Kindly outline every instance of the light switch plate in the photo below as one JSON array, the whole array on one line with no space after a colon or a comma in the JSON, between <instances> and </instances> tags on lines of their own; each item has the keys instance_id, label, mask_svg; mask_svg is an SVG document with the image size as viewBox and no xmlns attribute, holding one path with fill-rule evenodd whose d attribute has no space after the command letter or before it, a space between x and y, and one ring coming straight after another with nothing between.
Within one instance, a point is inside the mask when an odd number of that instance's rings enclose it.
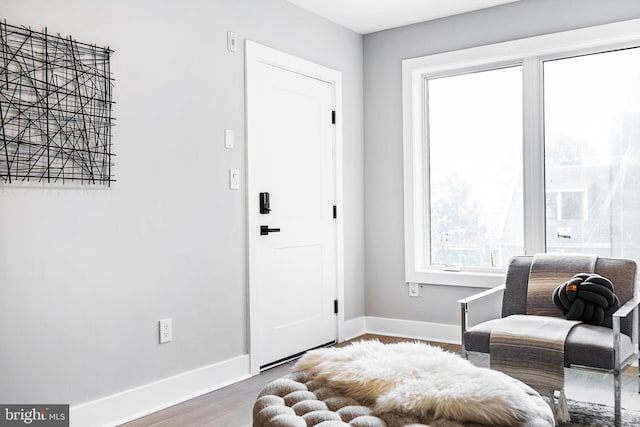
<instances>
[{"instance_id":1,"label":"light switch plate","mask_svg":"<svg viewBox=\"0 0 640 427\"><path fill-rule=\"evenodd\" d=\"M227 31L227 49L232 52L236 52L237 50L237 37L235 33L231 31Z\"/></svg>"},{"instance_id":2,"label":"light switch plate","mask_svg":"<svg viewBox=\"0 0 640 427\"><path fill-rule=\"evenodd\" d=\"M225 129L225 148L228 149L233 149L234 147L234 131L230 129Z\"/></svg>"},{"instance_id":3,"label":"light switch plate","mask_svg":"<svg viewBox=\"0 0 640 427\"><path fill-rule=\"evenodd\" d=\"M239 190L240 185L239 182L239 170L237 169L229 169L229 188L232 190Z\"/></svg>"}]
</instances>

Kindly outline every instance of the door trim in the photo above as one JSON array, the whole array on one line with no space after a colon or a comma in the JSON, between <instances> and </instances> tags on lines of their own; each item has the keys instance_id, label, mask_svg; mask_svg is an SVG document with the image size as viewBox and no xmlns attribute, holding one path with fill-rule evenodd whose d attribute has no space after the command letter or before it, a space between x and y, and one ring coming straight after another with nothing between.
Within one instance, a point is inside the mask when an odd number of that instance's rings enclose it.
<instances>
[{"instance_id":1,"label":"door trim","mask_svg":"<svg viewBox=\"0 0 640 427\"><path fill-rule=\"evenodd\" d=\"M251 255L249 221L249 214L254 209L258 209L257 197L250 197L255 194L252 181L250 156L252 140L252 131L248 113L254 106L252 80L255 75L257 64L266 64L297 73L326 82L332 85L333 97L333 108L336 113L336 123L333 128L335 173L335 194L337 207L336 230L336 296L338 300L338 311L336 325L336 342L344 341L344 224L343 201L342 119L342 73L337 71L254 42L245 40L246 124L246 180L247 184L246 197L246 238L248 299L247 300L249 317L248 328L250 363L251 375L259 374L260 368L258 361L257 312L258 314L256 292L252 286Z\"/></svg>"}]
</instances>

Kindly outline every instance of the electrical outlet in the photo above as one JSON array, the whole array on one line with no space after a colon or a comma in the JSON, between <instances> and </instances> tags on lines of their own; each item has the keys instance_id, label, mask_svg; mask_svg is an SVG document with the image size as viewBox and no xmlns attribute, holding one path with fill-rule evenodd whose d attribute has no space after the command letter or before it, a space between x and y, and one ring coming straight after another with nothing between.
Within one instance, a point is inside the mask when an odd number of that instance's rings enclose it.
<instances>
[{"instance_id":1,"label":"electrical outlet","mask_svg":"<svg viewBox=\"0 0 640 427\"><path fill-rule=\"evenodd\" d=\"M417 283L409 283L409 287L408 285L409 291L409 296L412 297L419 297L420 295L420 285Z\"/></svg>"},{"instance_id":2,"label":"electrical outlet","mask_svg":"<svg viewBox=\"0 0 640 427\"><path fill-rule=\"evenodd\" d=\"M160 344L166 343L172 341L172 321L171 317L166 319L159 320L159 338Z\"/></svg>"}]
</instances>

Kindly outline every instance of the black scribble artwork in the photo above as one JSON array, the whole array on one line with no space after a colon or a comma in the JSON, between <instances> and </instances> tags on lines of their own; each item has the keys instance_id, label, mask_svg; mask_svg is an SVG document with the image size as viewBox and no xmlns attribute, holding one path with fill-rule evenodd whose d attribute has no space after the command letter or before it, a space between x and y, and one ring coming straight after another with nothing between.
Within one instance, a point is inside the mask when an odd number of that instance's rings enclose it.
<instances>
[{"instance_id":1,"label":"black scribble artwork","mask_svg":"<svg viewBox=\"0 0 640 427\"><path fill-rule=\"evenodd\" d=\"M114 181L112 171L111 133L114 120L111 116L113 79L110 70L110 49L77 42L73 38L33 31L29 28L12 26L0 21L0 182L7 184L28 181L55 183L69 181L108 185Z\"/></svg>"}]
</instances>

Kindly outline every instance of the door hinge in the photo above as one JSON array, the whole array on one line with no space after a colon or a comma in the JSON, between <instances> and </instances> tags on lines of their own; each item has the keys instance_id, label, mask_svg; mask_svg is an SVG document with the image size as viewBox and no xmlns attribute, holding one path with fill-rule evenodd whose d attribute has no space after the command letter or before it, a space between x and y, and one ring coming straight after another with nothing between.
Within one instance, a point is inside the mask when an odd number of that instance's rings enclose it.
<instances>
[{"instance_id":1,"label":"door hinge","mask_svg":"<svg viewBox=\"0 0 640 427\"><path fill-rule=\"evenodd\" d=\"M336 124L336 111L334 110L332 110L332 115L331 113L332 120L332 124Z\"/></svg>"},{"instance_id":2,"label":"door hinge","mask_svg":"<svg viewBox=\"0 0 640 427\"><path fill-rule=\"evenodd\" d=\"M334 301L334 314L338 314L338 301L336 298Z\"/></svg>"},{"instance_id":3,"label":"door hinge","mask_svg":"<svg viewBox=\"0 0 640 427\"><path fill-rule=\"evenodd\" d=\"M338 218L337 217L337 207L338 206L334 205L333 206L332 214L334 219Z\"/></svg>"}]
</instances>

